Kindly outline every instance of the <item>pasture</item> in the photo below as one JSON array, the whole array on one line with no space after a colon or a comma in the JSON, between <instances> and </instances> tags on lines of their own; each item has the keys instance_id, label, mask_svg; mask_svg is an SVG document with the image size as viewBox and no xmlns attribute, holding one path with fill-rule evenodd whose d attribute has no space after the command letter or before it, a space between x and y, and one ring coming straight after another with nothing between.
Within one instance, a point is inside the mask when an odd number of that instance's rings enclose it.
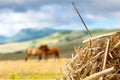
<instances>
[{"instance_id":1,"label":"pasture","mask_svg":"<svg viewBox=\"0 0 120 80\"><path fill-rule=\"evenodd\" d=\"M70 59L68 59L63 58L58 60L52 59L48 59L46 62L45 60L37 61L37 59L32 60L34 59L29 60L26 62L23 60L4 60L0 61L0 79L11 79L15 80L22 79L30 79L37 80L35 79L44 80L54 80L56 76L57 77L63 77L64 75L62 70L65 66L66 62Z\"/></svg>"},{"instance_id":2,"label":"pasture","mask_svg":"<svg viewBox=\"0 0 120 80\"><path fill-rule=\"evenodd\" d=\"M81 38L76 39L72 41L60 41L63 39L58 40L58 42L56 42L56 40L58 37L56 39L56 35L55 35L50 38L51 39L46 38L30 41L25 42L13 43L6 44L2 45L1 43L0 48L0 79L13 79L11 80L26 79L24 80L28 79L37 80L35 79L42 80L54 80L56 76L57 77L61 77L64 76L62 69L66 66L65 65L71 57L72 56L70 55L75 53L74 49L74 45L80 46L82 44L82 40L87 37L88 37L88 35ZM34 46L34 47L38 47L41 44L48 44L50 48L51 47L57 47L59 51L60 55L60 60L56 60L54 59L54 55L48 57L50 58L46 61L44 60L44 56L42 56L43 59L39 61L38 61L37 57L31 56L30 57L26 63L25 60L25 51L26 49ZM65 38L65 40L67 39L69 38ZM33 45L33 41L35 42ZM69 37L71 37L70 35Z\"/></svg>"},{"instance_id":3,"label":"pasture","mask_svg":"<svg viewBox=\"0 0 120 80\"><path fill-rule=\"evenodd\" d=\"M60 59L59 60L55 60L54 57L54 55L51 55L49 56L47 61L44 60L44 56L42 54L42 60L38 61L38 55L37 57L35 56L30 56L30 57L26 63L25 60L25 50L30 47L31 44L32 46L32 42L26 42L16 43L12 43L8 44L0 45L0 54L1 52L0 57L0 79L11 79L15 80L22 79L26 79L24 80L28 79L37 80L35 79L44 80L54 80L56 76L57 77L61 77L64 76L62 69L66 66L65 65L71 57L71 54L75 52L74 51L73 45L78 41L75 41L71 42L61 42L58 44L59 43L54 43L54 45L50 44L48 44L50 48L53 47L57 47L59 51L60 55ZM36 42L36 47L40 45L41 44L40 42Z\"/></svg>"}]
</instances>

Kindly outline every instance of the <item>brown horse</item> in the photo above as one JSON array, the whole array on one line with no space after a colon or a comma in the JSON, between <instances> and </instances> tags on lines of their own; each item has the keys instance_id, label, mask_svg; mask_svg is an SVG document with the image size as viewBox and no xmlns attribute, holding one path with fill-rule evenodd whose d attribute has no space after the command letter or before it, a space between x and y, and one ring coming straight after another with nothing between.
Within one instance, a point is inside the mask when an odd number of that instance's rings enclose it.
<instances>
[{"instance_id":1,"label":"brown horse","mask_svg":"<svg viewBox=\"0 0 120 80\"><path fill-rule=\"evenodd\" d=\"M35 56L39 56L38 59L39 61L41 59L42 51L41 49L37 48L33 49L27 49L26 51L26 55L25 60L26 62L31 55Z\"/></svg>"},{"instance_id":2,"label":"brown horse","mask_svg":"<svg viewBox=\"0 0 120 80\"><path fill-rule=\"evenodd\" d=\"M59 60L59 53L57 48L51 48L49 49L47 45L42 45L38 48L41 49L44 53L46 61L48 59L48 55L50 55L54 54L55 55L55 59L58 58Z\"/></svg>"}]
</instances>

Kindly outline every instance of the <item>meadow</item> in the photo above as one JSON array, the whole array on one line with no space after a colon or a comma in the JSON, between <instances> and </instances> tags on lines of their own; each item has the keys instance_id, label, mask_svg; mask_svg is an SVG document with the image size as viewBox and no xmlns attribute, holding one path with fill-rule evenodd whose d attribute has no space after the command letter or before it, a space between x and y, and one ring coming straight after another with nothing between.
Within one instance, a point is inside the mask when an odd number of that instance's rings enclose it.
<instances>
[{"instance_id":1,"label":"meadow","mask_svg":"<svg viewBox=\"0 0 120 80\"><path fill-rule=\"evenodd\" d=\"M73 54L75 53L74 48L75 45L80 46L82 45L82 40L83 40L87 37L89 37L89 35L83 36L80 35L85 33L82 33L84 32L79 33L79 31L69 34L61 34L57 33L47 37L45 37L41 39L34 40L23 42L12 43L6 44L1 44L0 47L0 79L3 80L9 79L14 80L20 80L18 79L27 80L31 79L34 80L54 80L56 76L57 77L61 77L65 76L63 72L64 68L66 64L70 59L72 55ZM28 48L35 48L39 46L41 44L46 44L50 46L48 47L57 47L59 51L60 55L60 60L55 60L53 55L48 57L50 58L46 61L44 59L44 56L42 56L43 59L40 61L37 60L37 57L31 56L29 60L26 63L25 60L25 50ZM93 35L101 34L100 33L100 32L96 34ZM79 34L79 35L76 36L76 34Z\"/></svg>"},{"instance_id":2,"label":"meadow","mask_svg":"<svg viewBox=\"0 0 120 80\"><path fill-rule=\"evenodd\" d=\"M35 79L44 80L54 80L57 76L57 78L59 77L63 77L64 75L63 71L66 63L69 59L62 58L62 59L57 60L53 59L49 59L46 61L44 60L38 61L34 59L33 61L33 59L29 60L26 62L23 60L8 60L0 61L0 79L13 79L11 80L26 79L24 80L28 79L37 80Z\"/></svg>"},{"instance_id":3,"label":"meadow","mask_svg":"<svg viewBox=\"0 0 120 80\"><path fill-rule=\"evenodd\" d=\"M57 78L65 76L63 72L63 70L66 64L71 57L71 54L74 53L74 49L73 44L74 46L76 42L75 41L71 42L61 42L58 44L59 43L54 43L54 45L52 45L49 43L48 42L50 48L51 47L57 47L59 51L60 55L60 59L59 60L55 60L54 57L54 55L50 55L48 60L46 61L45 62L43 54L42 56L42 60L38 61L38 55L37 57L35 56L30 56L30 57L26 63L25 60L25 50L31 46L32 44L33 46L32 41L27 41L29 42L13 43L8 44L0 45L0 53L1 51L0 58L0 79L9 79L16 80L23 79L27 80L26 79L30 80L28 79L37 80L35 79L44 80L54 80L57 76ZM35 47L36 47L41 44L39 41L37 41Z\"/></svg>"}]
</instances>

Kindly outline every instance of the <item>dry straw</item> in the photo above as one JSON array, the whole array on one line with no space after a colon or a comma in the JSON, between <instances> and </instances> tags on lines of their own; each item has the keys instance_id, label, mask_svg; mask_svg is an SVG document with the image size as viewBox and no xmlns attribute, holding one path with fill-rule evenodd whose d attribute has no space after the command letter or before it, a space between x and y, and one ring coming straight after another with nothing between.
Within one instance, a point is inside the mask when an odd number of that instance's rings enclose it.
<instances>
[{"instance_id":1,"label":"dry straw","mask_svg":"<svg viewBox=\"0 0 120 80\"><path fill-rule=\"evenodd\" d=\"M65 68L64 73L66 74L66 78L65 76L64 80L120 80L120 32L113 32L115 33L111 33L98 36L94 37L91 38L83 41L83 45L80 47L82 48L74 47L76 55L67 63Z\"/></svg>"}]
</instances>

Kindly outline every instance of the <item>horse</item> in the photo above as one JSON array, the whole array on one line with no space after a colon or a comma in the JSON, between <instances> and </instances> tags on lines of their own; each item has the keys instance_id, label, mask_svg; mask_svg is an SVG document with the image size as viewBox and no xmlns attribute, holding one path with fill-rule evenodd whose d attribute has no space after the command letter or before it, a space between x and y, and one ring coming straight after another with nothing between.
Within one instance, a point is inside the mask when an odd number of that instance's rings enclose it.
<instances>
[{"instance_id":1,"label":"horse","mask_svg":"<svg viewBox=\"0 0 120 80\"><path fill-rule=\"evenodd\" d=\"M57 58L58 60L60 56L57 48L48 48L48 46L46 45L43 45L39 46L39 48L40 49L44 52L45 58L46 61L48 59L48 55L50 55L54 54L55 56L55 60Z\"/></svg>"},{"instance_id":2,"label":"horse","mask_svg":"<svg viewBox=\"0 0 120 80\"><path fill-rule=\"evenodd\" d=\"M38 59L39 61L42 57L41 58L42 52L42 50L38 48L33 48L35 49L30 48L32 49L27 49L26 51L26 55L25 60L26 62L31 55L35 56L39 56Z\"/></svg>"}]
</instances>

